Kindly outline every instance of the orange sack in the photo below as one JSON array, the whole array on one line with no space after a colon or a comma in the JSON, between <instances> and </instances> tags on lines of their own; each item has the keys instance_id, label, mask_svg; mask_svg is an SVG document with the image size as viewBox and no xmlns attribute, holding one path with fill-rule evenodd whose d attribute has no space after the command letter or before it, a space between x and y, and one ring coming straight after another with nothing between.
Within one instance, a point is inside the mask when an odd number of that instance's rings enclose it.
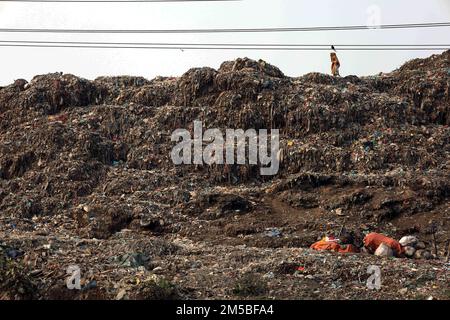
<instances>
[{"instance_id":1,"label":"orange sack","mask_svg":"<svg viewBox=\"0 0 450 320\"><path fill-rule=\"evenodd\" d=\"M327 241L325 237L323 239L311 245L310 248L315 250L322 251L332 251L342 253L357 253L358 251L354 246L350 244L346 245L341 245L339 244L335 241Z\"/></svg>"},{"instance_id":2,"label":"orange sack","mask_svg":"<svg viewBox=\"0 0 450 320\"><path fill-rule=\"evenodd\" d=\"M393 239L378 233L369 233L364 239L364 246L374 252L378 248L380 244L384 243L390 247L398 257L400 255L404 252L403 251L402 247L399 242Z\"/></svg>"}]
</instances>

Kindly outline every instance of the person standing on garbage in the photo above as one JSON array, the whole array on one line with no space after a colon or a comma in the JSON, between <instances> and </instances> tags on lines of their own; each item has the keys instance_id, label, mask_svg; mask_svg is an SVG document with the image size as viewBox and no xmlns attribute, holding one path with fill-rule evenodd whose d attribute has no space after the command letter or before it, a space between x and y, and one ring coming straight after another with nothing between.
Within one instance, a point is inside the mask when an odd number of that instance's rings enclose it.
<instances>
[{"instance_id":1,"label":"person standing on garbage","mask_svg":"<svg viewBox=\"0 0 450 320\"><path fill-rule=\"evenodd\" d=\"M332 52L330 52L331 63L332 63L331 67L331 71L333 76L340 76L339 71L340 66L340 62L337 56L336 51L334 47L334 45L331 46Z\"/></svg>"}]
</instances>

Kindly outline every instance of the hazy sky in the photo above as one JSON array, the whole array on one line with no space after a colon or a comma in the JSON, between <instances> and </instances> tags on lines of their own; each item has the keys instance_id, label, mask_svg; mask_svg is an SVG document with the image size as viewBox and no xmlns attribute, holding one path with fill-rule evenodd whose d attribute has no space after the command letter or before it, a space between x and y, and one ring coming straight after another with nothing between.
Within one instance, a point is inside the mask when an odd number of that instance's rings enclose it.
<instances>
[{"instance_id":1,"label":"hazy sky","mask_svg":"<svg viewBox=\"0 0 450 320\"><path fill-rule=\"evenodd\" d=\"M372 5L377 5L381 10L381 24L390 24L434 22L450 22L450 0L344 0L243 0L239 2L207 3L131 3L127 4L35 3L0 3L0 28L7 28L144 29L298 27L321 26L366 25L368 17L367 9ZM29 48L0 48L0 85L8 84L18 78L31 79L33 75L59 71L75 74L90 79L103 75L139 75L150 79L157 75L178 76L192 67L208 66L216 68L224 61L246 56L255 59L263 59L277 66L288 75L297 76L313 71L329 73L329 53L325 51L307 52L275 51L201 51L117 49ZM262 34L207 34L155 35L147 34L130 35L42 34L0 33L0 40L96 41L111 42L189 42L193 43L210 42L337 44L450 44L450 27L446 28L320 32L270 33ZM367 75L391 71L412 58L425 57L438 52L416 51L370 51L338 52L342 64L341 74Z\"/></svg>"}]
</instances>

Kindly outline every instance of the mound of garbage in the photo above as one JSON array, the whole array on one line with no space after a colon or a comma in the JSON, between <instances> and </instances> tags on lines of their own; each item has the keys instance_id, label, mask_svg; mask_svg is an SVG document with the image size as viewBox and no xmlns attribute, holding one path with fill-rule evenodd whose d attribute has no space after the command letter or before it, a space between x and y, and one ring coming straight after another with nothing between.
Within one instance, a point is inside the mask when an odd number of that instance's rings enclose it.
<instances>
[{"instance_id":1,"label":"mound of garbage","mask_svg":"<svg viewBox=\"0 0 450 320\"><path fill-rule=\"evenodd\" d=\"M295 298L300 286L286 296L277 285L281 277L298 277L298 272L276 273L285 263L299 264L291 250L302 250L300 256L308 254L310 245L326 236L353 233L356 247L362 247L364 235L377 231L396 239L408 236L421 240L404 245L409 264L424 260L448 276L450 192L450 51L427 58L412 60L393 72L369 77L335 77L315 72L293 79L265 61L245 58L223 63L218 70L210 68L192 68L179 78L101 77L91 81L68 74L56 73L36 76L30 82L20 79L0 90L0 243L23 252L20 256L4 257L0 250L1 268L11 259L23 278L27 283L27 297L82 299L95 298L226 298L240 296L224 279L211 289L206 276L226 249L234 253L227 258L238 261L254 249L252 261L268 274L269 284L263 294L268 297ZM202 120L205 129L279 129L282 160L278 174L271 177L261 176L258 165L174 165L169 154L175 144L171 139L172 131L181 128L192 131L194 120ZM64 275L69 265L79 265L84 274L83 279L86 290L65 292ZM448 292L440 290L442 274L437 274L428 283L411 285L417 294L449 299ZM343 296L353 296L349 290L358 275L345 275L353 280L328 280ZM230 262L228 280L246 276L248 265ZM319 266L310 267L311 278L299 277L312 287L310 298L316 295ZM345 263L365 265L374 256L360 252L357 259L345 257ZM395 296L400 288L393 286L379 298ZM420 264L416 269L425 274L431 270ZM402 266L401 258L390 267ZM313 252L310 260L325 252ZM328 259L338 259L339 254L331 254ZM332 298L324 290L322 298ZM0 270L2 279L9 273ZM12 293L6 298L21 298ZM139 283L129 283L138 276Z\"/></svg>"}]
</instances>

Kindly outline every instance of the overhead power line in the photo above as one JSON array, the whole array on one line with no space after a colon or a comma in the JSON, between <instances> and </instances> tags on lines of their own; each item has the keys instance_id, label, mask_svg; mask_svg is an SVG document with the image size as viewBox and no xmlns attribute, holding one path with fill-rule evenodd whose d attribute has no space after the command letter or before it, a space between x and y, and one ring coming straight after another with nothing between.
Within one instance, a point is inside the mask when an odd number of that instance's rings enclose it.
<instances>
[{"instance_id":1,"label":"overhead power line","mask_svg":"<svg viewBox=\"0 0 450 320\"><path fill-rule=\"evenodd\" d=\"M146 33L150 34L187 33L256 33L279 32L298 32L321 31L348 31L361 30L384 29L406 29L427 28L450 27L450 22L440 22L438 23L397 24L386 24L375 27L371 27L362 25L344 26L302 27L261 28L251 28L197 29L114 29L64 29L22 28L0 28L0 32L9 33L90 33L103 34L110 33L119 34Z\"/></svg>"},{"instance_id":2,"label":"overhead power line","mask_svg":"<svg viewBox=\"0 0 450 320\"><path fill-rule=\"evenodd\" d=\"M301 44L269 43L180 43L158 42L109 42L87 41L48 41L26 40L0 40L0 43L27 44L50 44L79 45L96 45L119 46L166 46L170 47L173 46L177 48L182 47L190 47L192 46L207 47L283 47L313 48L314 47L328 50L331 44ZM334 44L334 46L340 49L351 48L361 48L384 47L390 48L395 47L405 47L409 48L414 47L423 47L427 48L440 47L438 48L446 47L450 48L450 44Z\"/></svg>"},{"instance_id":3,"label":"overhead power line","mask_svg":"<svg viewBox=\"0 0 450 320\"><path fill-rule=\"evenodd\" d=\"M265 50L274 51L318 51L329 50L329 48L321 47L237 47L227 46L223 47L215 46L207 47L209 46L147 46L125 45L78 45L56 44L35 44L25 43L21 44L15 43L14 44L8 43L0 43L0 47L27 47L50 48L80 48L103 49L134 49L167 50L257 50L261 51ZM384 48L380 47L350 47L340 48L341 51L419 51L417 50L426 51L438 51L450 49L450 47L425 47L388 47Z\"/></svg>"}]
</instances>

